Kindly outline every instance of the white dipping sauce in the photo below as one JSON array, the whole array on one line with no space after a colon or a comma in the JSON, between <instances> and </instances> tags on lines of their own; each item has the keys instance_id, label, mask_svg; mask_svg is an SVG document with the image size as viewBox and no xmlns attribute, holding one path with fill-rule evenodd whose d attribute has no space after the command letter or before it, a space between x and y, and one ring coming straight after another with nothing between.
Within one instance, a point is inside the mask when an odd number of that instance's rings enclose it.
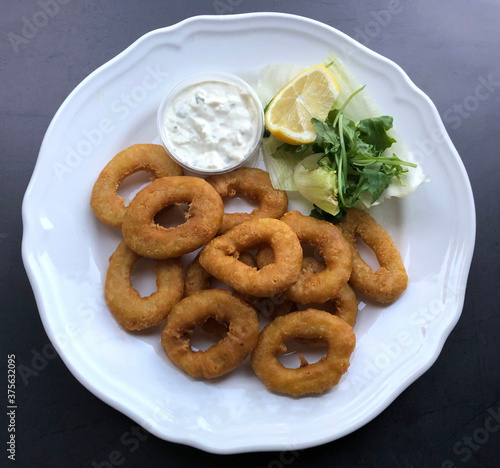
<instances>
[{"instance_id":1,"label":"white dipping sauce","mask_svg":"<svg viewBox=\"0 0 500 468\"><path fill-rule=\"evenodd\" d=\"M260 137L258 122L258 108L252 96L245 90L235 85L219 81L206 81L191 86L183 90L173 98L169 105L165 108L163 116L163 123L166 136L179 160L189 166L201 169L222 169L236 165L245 158L254 147L256 139Z\"/></svg>"}]
</instances>

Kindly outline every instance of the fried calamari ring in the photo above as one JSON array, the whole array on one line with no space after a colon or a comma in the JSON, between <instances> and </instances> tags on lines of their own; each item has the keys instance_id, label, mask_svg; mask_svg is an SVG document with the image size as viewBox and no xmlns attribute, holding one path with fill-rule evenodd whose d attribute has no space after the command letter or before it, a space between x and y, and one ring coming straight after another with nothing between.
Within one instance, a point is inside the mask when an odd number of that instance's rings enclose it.
<instances>
[{"instance_id":1,"label":"fried calamari ring","mask_svg":"<svg viewBox=\"0 0 500 468\"><path fill-rule=\"evenodd\" d=\"M367 213L359 209L351 208L339 225L351 248L353 259L353 268L349 283L356 289L377 302L384 303L390 303L399 297L407 289L408 277L400 253L388 233ZM356 247L356 237L360 237L375 254L381 267L374 271L361 257Z\"/></svg>"},{"instance_id":2,"label":"fried calamari ring","mask_svg":"<svg viewBox=\"0 0 500 468\"><path fill-rule=\"evenodd\" d=\"M353 328L357 318L358 308L358 304L356 296L352 288L347 283L337 297L326 303L312 306L313 307L323 311L322 306L331 304L333 307L333 312L329 308L325 311L340 318ZM297 338L296 340L301 343L313 346L321 346L325 344L321 339L305 339Z\"/></svg>"},{"instance_id":3,"label":"fried calamari ring","mask_svg":"<svg viewBox=\"0 0 500 468\"><path fill-rule=\"evenodd\" d=\"M221 197L234 197L240 195L252 202L258 202L258 208L249 213L225 213L222 224L219 230L218 234L222 234L228 231L237 225L252 219L267 218L279 218L287 211L288 205L288 198L285 191L274 189L271 183L270 178L268 173L260 169L247 167L243 167L230 172L215 176L208 177L206 180L214 187Z\"/></svg>"},{"instance_id":4,"label":"fried calamari ring","mask_svg":"<svg viewBox=\"0 0 500 468\"><path fill-rule=\"evenodd\" d=\"M358 310L358 302L355 293L349 284L345 284L340 293L330 301L334 308L333 315L337 316L353 327L356 322ZM314 273L318 273L324 269L324 265L316 259L311 257L304 257L303 262L302 269L309 269Z\"/></svg>"},{"instance_id":5,"label":"fried calamari ring","mask_svg":"<svg viewBox=\"0 0 500 468\"><path fill-rule=\"evenodd\" d=\"M342 319L352 327L354 327L357 318L358 308L358 304L356 296L352 288L347 283L343 288L338 296L323 304L316 304L312 307L322 311L322 305L329 305L334 307L332 311L329 306L326 311ZM295 302L281 298L281 300L272 298L262 300L263 303L258 306L251 302L251 304L267 317L274 317L284 315L297 311L297 305ZM326 268L324 263L312 257L304 257L302 265L302 270L309 270L313 273L318 273ZM324 344L321 340L315 339L305 339L297 338L298 342L314 346Z\"/></svg>"},{"instance_id":6,"label":"fried calamari ring","mask_svg":"<svg viewBox=\"0 0 500 468\"><path fill-rule=\"evenodd\" d=\"M212 280L214 277L207 272L199 263L199 258L200 254L198 254L187 269L185 279L185 291L184 293L186 297L203 290L210 289ZM250 253L246 252L242 252L237 259L246 265L247 265L253 268L256 267L256 261Z\"/></svg>"},{"instance_id":7,"label":"fried calamari ring","mask_svg":"<svg viewBox=\"0 0 500 468\"><path fill-rule=\"evenodd\" d=\"M223 201L213 187L202 179L195 177L179 176L181 177L165 177L154 181L139 192L134 198L127 208L122 227L123 236L125 241L130 248L142 256L161 259L177 257L197 249L212 239L221 225L223 214ZM165 207L189 202L189 209L186 216L187 222L173 228L167 228L155 223L155 215Z\"/></svg>"},{"instance_id":8,"label":"fried calamari ring","mask_svg":"<svg viewBox=\"0 0 500 468\"><path fill-rule=\"evenodd\" d=\"M311 393L321 393L337 384L350 365L349 359L354 349L356 339L351 327L341 319L326 312L313 309L308 309L304 311L296 312L276 318L261 331L257 345L252 353L251 361L253 370L269 390L294 396L300 396ZM328 344L328 350L326 356L316 363L309 364L302 358L301 367L296 369L284 368L275 355L287 352L285 341L296 338L319 339Z\"/></svg>"},{"instance_id":9,"label":"fried calamari ring","mask_svg":"<svg viewBox=\"0 0 500 468\"><path fill-rule=\"evenodd\" d=\"M100 174L93 188L90 204L97 217L104 223L114 227L121 227L126 208L124 199L117 194L117 188L126 177L134 173L144 170L153 173L153 180L166 176L183 176L183 169L170 158L162 146L151 144L137 144L129 147L116 155L105 167Z\"/></svg>"},{"instance_id":10,"label":"fried calamari ring","mask_svg":"<svg viewBox=\"0 0 500 468\"><path fill-rule=\"evenodd\" d=\"M141 297L138 291L131 284L130 276L133 266L141 257L127 247L123 240L110 258L105 285L105 297L109 308L121 326L129 330L142 330L157 325L163 321L174 305L181 299L184 287L183 276L183 269L180 259L157 260L155 269L157 290L148 297Z\"/></svg>"},{"instance_id":11,"label":"fried calamari ring","mask_svg":"<svg viewBox=\"0 0 500 468\"><path fill-rule=\"evenodd\" d=\"M192 377L215 378L230 372L246 359L257 343L259 331L257 314L254 309L238 297L226 290L214 289L201 291L195 293L176 304L168 316L161 338L162 347L172 363ZM209 318L214 318L220 323L228 323L228 329L227 336L205 351L192 351L190 344L190 338L196 324L205 322Z\"/></svg>"},{"instance_id":12,"label":"fried calamari ring","mask_svg":"<svg viewBox=\"0 0 500 468\"><path fill-rule=\"evenodd\" d=\"M314 303L323 303L338 295L351 276L352 258L349 245L344 238L340 229L328 222L305 216L296 211L292 211L285 214L281 219L293 229L301 242L315 246L325 261L325 268L321 271L315 272L307 268L302 268L298 281L289 288L285 294L286 298L301 304ZM257 257L257 262L260 267L268 264L271 260L271 253L264 247L259 250Z\"/></svg>"},{"instance_id":13,"label":"fried calamari ring","mask_svg":"<svg viewBox=\"0 0 500 468\"><path fill-rule=\"evenodd\" d=\"M334 306L334 314L343 320L352 327L354 327L357 318L358 310L358 302L355 293L351 287L347 283L338 295L334 298L331 301Z\"/></svg>"},{"instance_id":14,"label":"fried calamari ring","mask_svg":"<svg viewBox=\"0 0 500 468\"><path fill-rule=\"evenodd\" d=\"M249 300L249 302L264 318L268 319L287 314L293 311L296 311L296 304L292 301L285 299L284 294L281 292L271 297L261 298L254 297Z\"/></svg>"},{"instance_id":15,"label":"fried calamari ring","mask_svg":"<svg viewBox=\"0 0 500 468\"><path fill-rule=\"evenodd\" d=\"M226 233L212 240L201 252L199 261L203 268L211 274L239 292L259 297L268 297L288 288L298 279L302 262L302 250L298 238L289 226L281 221L271 218L251 220L237 226ZM273 250L275 261L259 270L244 264L238 260L239 253L261 243L269 243Z\"/></svg>"},{"instance_id":16,"label":"fried calamari ring","mask_svg":"<svg viewBox=\"0 0 500 468\"><path fill-rule=\"evenodd\" d=\"M209 274L199 263L199 254L198 254L187 269L185 277L185 282L184 295L187 297L197 292L211 288L211 283L214 277ZM201 326L204 330L214 336L221 336L227 332L227 325L216 321L215 319L209 317ZM239 257L239 260L250 267L256 267L256 263L255 260L251 254L247 252L242 252ZM241 295L242 299L250 303L251 303L250 299L254 299L246 295Z\"/></svg>"}]
</instances>

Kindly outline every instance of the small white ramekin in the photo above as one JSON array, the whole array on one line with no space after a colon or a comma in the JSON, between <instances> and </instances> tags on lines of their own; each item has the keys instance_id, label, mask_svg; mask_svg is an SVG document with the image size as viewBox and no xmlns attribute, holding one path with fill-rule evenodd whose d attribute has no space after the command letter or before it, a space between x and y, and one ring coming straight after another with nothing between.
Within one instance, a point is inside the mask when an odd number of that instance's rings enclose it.
<instances>
[{"instance_id":1,"label":"small white ramekin","mask_svg":"<svg viewBox=\"0 0 500 468\"><path fill-rule=\"evenodd\" d=\"M160 104L157 115L157 126L160 138L167 151L176 162L184 168L195 173L202 175L215 175L225 173L233 170L244 165L256 155L259 151L264 131L264 115L262 106L254 90L243 80L237 76L232 74L221 72L201 72L188 76L173 86L165 96ZM200 83L213 81L226 83L237 87L249 95L256 111L256 120L254 124L256 128L255 136L250 149L246 156L239 161L222 169L211 169L201 168L191 165L182 159L177 152L175 147L171 142L165 129L164 120L165 109L170 105L175 97L185 89Z\"/></svg>"}]
</instances>

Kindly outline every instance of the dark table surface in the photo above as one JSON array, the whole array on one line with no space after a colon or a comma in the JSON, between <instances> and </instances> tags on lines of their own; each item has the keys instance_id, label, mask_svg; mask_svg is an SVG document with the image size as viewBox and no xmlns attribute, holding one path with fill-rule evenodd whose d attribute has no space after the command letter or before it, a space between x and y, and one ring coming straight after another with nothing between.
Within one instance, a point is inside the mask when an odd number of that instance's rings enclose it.
<instances>
[{"instance_id":1,"label":"dark table surface","mask_svg":"<svg viewBox=\"0 0 500 468\"><path fill-rule=\"evenodd\" d=\"M1 368L6 383L2 393L6 406L7 354L15 354L17 364L34 370L27 383L17 378L16 463L7 459L6 444L2 443L1 465L17 464L24 467L194 466L317 467L329 466L432 467L472 466L491 467L500 465L500 410L499 219L498 212L500 164L500 0L375 0L370 2L330 0L193 0L184 2L168 0L117 0L75 1L68 0L2 1L0 56L0 137L1 151L0 284L2 303ZM56 355L34 362L35 357L48 353L49 345L21 259L21 204L45 131L60 105L79 82L145 33L195 15L255 12L274 11L304 15L331 25L399 64L416 84L433 99L468 172L474 193L477 213L477 237L463 313L435 364L374 420L352 434L325 445L292 453L257 453L225 456L209 454L189 447L166 442L141 431L137 424L101 401L82 386ZM491 94L468 111L463 107L483 78L491 81ZM373 26L373 21L383 21L380 12L391 8L395 13L380 27ZM6 414L1 419L2 442L8 439ZM37 14L38 27L33 30L27 26ZM45 9L50 12L45 21L39 12ZM123 445L124 437L135 442Z\"/></svg>"}]
</instances>

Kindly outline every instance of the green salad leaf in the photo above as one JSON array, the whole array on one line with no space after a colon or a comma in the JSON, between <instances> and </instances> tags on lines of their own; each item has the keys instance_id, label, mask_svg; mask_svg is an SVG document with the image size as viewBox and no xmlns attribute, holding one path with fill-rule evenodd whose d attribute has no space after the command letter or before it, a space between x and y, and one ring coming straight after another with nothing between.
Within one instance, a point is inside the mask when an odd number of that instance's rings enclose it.
<instances>
[{"instance_id":1,"label":"green salad leaf","mask_svg":"<svg viewBox=\"0 0 500 468\"><path fill-rule=\"evenodd\" d=\"M351 94L340 108L331 110L325 121L312 119L317 136L313 143L298 146L283 144L277 147L273 157L281 157L285 154L291 154L307 156L303 161L298 162L294 174L294 182L299 192L315 204L310 216L338 223L345 214L345 209L355 206L361 196L368 194L373 204L388 187L395 176L401 183L401 176L408 171L407 167L416 167L416 164L401 160L395 154L387 155L385 151L397 141L388 134L393 125L393 117L383 116L368 118L355 122L345 117L344 110L355 95L363 91L364 86Z\"/></svg>"},{"instance_id":2,"label":"green salad leaf","mask_svg":"<svg viewBox=\"0 0 500 468\"><path fill-rule=\"evenodd\" d=\"M313 154L305 158L296 165L294 173L294 181L298 191L307 199L324 211L333 215L338 215L339 209L337 198L338 190L338 180L335 172L329 168L317 164L318 155Z\"/></svg>"},{"instance_id":3,"label":"green salad leaf","mask_svg":"<svg viewBox=\"0 0 500 468\"><path fill-rule=\"evenodd\" d=\"M383 151L391 146L396 140L390 137L386 132L393 127L393 118L389 116L380 116L382 117L364 119L359 122L358 126L360 137L364 142L373 146L377 151Z\"/></svg>"}]
</instances>

